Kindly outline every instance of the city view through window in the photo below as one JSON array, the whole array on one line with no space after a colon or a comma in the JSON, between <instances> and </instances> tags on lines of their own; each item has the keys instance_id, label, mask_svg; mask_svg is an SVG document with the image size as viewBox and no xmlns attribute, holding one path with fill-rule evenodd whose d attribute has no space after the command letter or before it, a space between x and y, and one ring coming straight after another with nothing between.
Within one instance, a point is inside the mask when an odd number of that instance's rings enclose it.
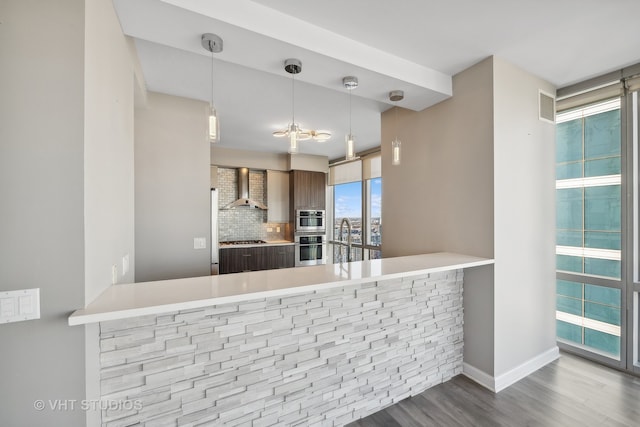
<instances>
[{"instance_id":1,"label":"city view through window","mask_svg":"<svg viewBox=\"0 0 640 427\"><path fill-rule=\"evenodd\" d=\"M348 218L351 223L351 240L353 247L352 260L375 259L382 257L379 249L374 248L381 246L382 236L381 203L382 181L380 177L362 182L358 181L334 186L334 240L347 241L346 227L343 228L343 236L340 236L340 226L343 218ZM339 257L340 247L336 247L334 256ZM363 205L363 191L366 203ZM365 211L363 216L363 206Z\"/></svg>"}]
</instances>

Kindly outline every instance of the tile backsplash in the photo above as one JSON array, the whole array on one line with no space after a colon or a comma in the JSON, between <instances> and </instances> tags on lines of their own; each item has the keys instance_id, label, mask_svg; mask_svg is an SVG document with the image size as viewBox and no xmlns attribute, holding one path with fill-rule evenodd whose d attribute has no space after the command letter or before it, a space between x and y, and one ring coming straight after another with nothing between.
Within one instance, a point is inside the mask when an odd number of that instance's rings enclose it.
<instances>
[{"instance_id":1,"label":"tile backsplash","mask_svg":"<svg viewBox=\"0 0 640 427\"><path fill-rule=\"evenodd\" d=\"M223 209L223 207L234 201L238 198L237 168L218 168L219 208L218 215L219 241L252 240L279 240L284 239L286 224L267 224L267 210L248 208ZM249 170L249 197L267 205L266 171L262 170ZM276 232L279 226L281 232Z\"/></svg>"}]
</instances>

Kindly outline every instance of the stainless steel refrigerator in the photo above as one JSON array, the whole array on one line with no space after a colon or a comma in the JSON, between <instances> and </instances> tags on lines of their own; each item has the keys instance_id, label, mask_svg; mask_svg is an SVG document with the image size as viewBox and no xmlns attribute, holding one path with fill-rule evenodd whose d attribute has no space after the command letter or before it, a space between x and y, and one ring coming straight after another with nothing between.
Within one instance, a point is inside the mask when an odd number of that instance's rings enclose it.
<instances>
[{"instance_id":1,"label":"stainless steel refrigerator","mask_svg":"<svg viewBox=\"0 0 640 427\"><path fill-rule=\"evenodd\" d=\"M219 274L219 251L218 228L218 190L212 187L211 192L211 264L211 274L215 275Z\"/></svg>"}]
</instances>

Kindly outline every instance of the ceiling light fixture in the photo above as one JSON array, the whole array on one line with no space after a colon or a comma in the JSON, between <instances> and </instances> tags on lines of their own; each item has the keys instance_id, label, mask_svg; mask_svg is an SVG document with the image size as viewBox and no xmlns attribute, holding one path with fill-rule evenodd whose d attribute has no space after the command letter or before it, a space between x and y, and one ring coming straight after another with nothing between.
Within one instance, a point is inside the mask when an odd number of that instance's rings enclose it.
<instances>
[{"instance_id":1,"label":"ceiling light fixture","mask_svg":"<svg viewBox=\"0 0 640 427\"><path fill-rule=\"evenodd\" d=\"M398 109L397 102L402 100L404 97L404 92L401 90L394 90L389 93L389 98L392 102L396 102L395 109L395 139L391 142L392 148L392 165L400 165L401 161L401 141L397 138L398 118Z\"/></svg>"},{"instance_id":2,"label":"ceiling light fixture","mask_svg":"<svg viewBox=\"0 0 640 427\"><path fill-rule=\"evenodd\" d=\"M211 100L209 118L209 139L211 143L216 143L220 141L220 134L219 121L217 117L217 113L213 103L214 81L214 76L213 72L214 66L213 54L221 52L223 49L223 41L219 36L211 33L204 33L201 38L201 43L203 47L211 53Z\"/></svg>"},{"instance_id":3,"label":"ceiling light fixture","mask_svg":"<svg viewBox=\"0 0 640 427\"><path fill-rule=\"evenodd\" d=\"M290 143L288 153L298 153L298 141L313 139L319 142L324 142L331 138L331 133L326 131L318 131L301 129L299 125L295 122L295 75L301 73L302 65L300 60L293 58L289 58L284 61L284 67L285 71L292 75L292 120L286 129L273 132L273 136L278 137L288 137Z\"/></svg>"},{"instance_id":4,"label":"ceiling light fixture","mask_svg":"<svg viewBox=\"0 0 640 427\"><path fill-rule=\"evenodd\" d=\"M345 139L346 141L346 149L345 160L347 161L356 159L355 148L355 138L352 132L352 90L358 87L358 81L357 77L353 76L348 76L343 78L343 83L344 87L348 89L349 95L349 132Z\"/></svg>"}]
</instances>

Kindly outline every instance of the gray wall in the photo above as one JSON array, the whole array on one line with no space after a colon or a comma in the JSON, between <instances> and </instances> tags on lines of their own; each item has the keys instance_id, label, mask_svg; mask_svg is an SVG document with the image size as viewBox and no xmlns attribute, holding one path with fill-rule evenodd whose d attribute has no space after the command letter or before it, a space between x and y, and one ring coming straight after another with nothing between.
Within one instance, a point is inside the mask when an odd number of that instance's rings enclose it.
<instances>
[{"instance_id":1,"label":"gray wall","mask_svg":"<svg viewBox=\"0 0 640 427\"><path fill-rule=\"evenodd\" d=\"M382 155L384 239L384 257L446 250L486 257L493 257L493 155L492 62L486 60L455 76L453 80L453 97L421 112L399 109L397 113L393 108L383 113L382 140ZM391 149L390 142L394 136L397 124L398 137L402 142L402 165L393 167L390 162Z\"/></svg>"},{"instance_id":2,"label":"gray wall","mask_svg":"<svg viewBox=\"0 0 640 427\"><path fill-rule=\"evenodd\" d=\"M134 251L134 134L133 63L129 48L110 0L93 0L86 3L85 48L85 106L84 157L85 263L86 303L91 302L112 283L112 265L117 267L117 283L133 283L135 262ZM129 255L129 272L124 274L122 258Z\"/></svg>"},{"instance_id":3,"label":"gray wall","mask_svg":"<svg viewBox=\"0 0 640 427\"><path fill-rule=\"evenodd\" d=\"M496 57L494 63L494 108L495 114L494 141L495 255L495 372L498 376L556 346L555 320L555 125L538 119L538 94L540 89L548 93L555 93L555 88L548 83Z\"/></svg>"},{"instance_id":4,"label":"gray wall","mask_svg":"<svg viewBox=\"0 0 640 427\"><path fill-rule=\"evenodd\" d=\"M91 366L85 366L85 351L96 351L85 347L85 328L67 326L67 316L93 299L111 283L111 265L118 265L118 281L132 281L133 274L122 274L122 256L130 253L130 266L134 267L133 244L133 61L110 0L93 0L86 5L82 0L43 2L9 0L0 4L0 53L3 72L0 79L0 115L2 122L0 129L0 219L0 256L3 261L0 270L0 290L40 287L41 291L41 319L0 326L2 361L0 388L0 423L5 426L48 425L83 426L91 416L77 405L53 410L51 405L58 401L81 400L94 393L97 382L85 381L85 371L91 372ZM33 402L42 398L47 408L35 411Z\"/></svg>"},{"instance_id":5,"label":"gray wall","mask_svg":"<svg viewBox=\"0 0 640 427\"><path fill-rule=\"evenodd\" d=\"M138 71L136 54L123 34L111 0L90 0L85 4L84 83L84 202L85 264L85 304L90 303L105 289L112 284L112 265L117 268L116 283L129 283L134 281L135 256L134 248L134 74ZM99 361L96 325L86 325L85 330L85 349L86 399L99 399ZM86 426L99 425L99 411L86 411ZM124 272L123 256L129 257L129 271Z\"/></svg>"},{"instance_id":6,"label":"gray wall","mask_svg":"<svg viewBox=\"0 0 640 427\"><path fill-rule=\"evenodd\" d=\"M36 399L83 399L85 386L84 369L84 329L67 326L67 314L84 305L83 134L84 2L80 0L49 1L3 0L0 4L0 118L0 260L0 290L40 287L41 291L41 319L0 325L0 423L3 427L24 426L85 426L85 414L81 411L36 411L33 406Z\"/></svg>"},{"instance_id":7,"label":"gray wall","mask_svg":"<svg viewBox=\"0 0 640 427\"><path fill-rule=\"evenodd\" d=\"M149 92L147 100L147 107L135 109L135 227L136 263L135 278L136 282L199 276L210 274L210 147L207 135L207 103L194 100ZM207 249L194 249L193 242L194 237L206 237Z\"/></svg>"},{"instance_id":8,"label":"gray wall","mask_svg":"<svg viewBox=\"0 0 640 427\"><path fill-rule=\"evenodd\" d=\"M390 143L382 144L384 241L383 248L384 256L408 255L421 252L450 251L495 258L495 266L467 270L465 280L465 363L493 377L508 373L555 348L555 254L554 125L538 120L538 88L553 94L556 90L549 84L499 59L490 57L453 77L453 97L421 112L399 110L397 128L402 144L402 165L395 167L390 164ZM389 110L383 114L382 141L392 141L396 127L395 111Z\"/></svg>"},{"instance_id":9,"label":"gray wall","mask_svg":"<svg viewBox=\"0 0 640 427\"><path fill-rule=\"evenodd\" d=\"M394 167L390 163L391 148L389 142L395 137L396 113L393 108L383 114L382 140L387 142L382 145L383 209L384 226L383 253L385 257L442 251L448 251L493 258L493 212L493 60L489 58L453 77L453 97L421 112L400 109L397 113L398 138L402 141L402 164ZM493 265L467 270L465 282L473 283L473 287L465 285L465 362L489 374L493 374Z\"/></svg>"}]
</instances>

